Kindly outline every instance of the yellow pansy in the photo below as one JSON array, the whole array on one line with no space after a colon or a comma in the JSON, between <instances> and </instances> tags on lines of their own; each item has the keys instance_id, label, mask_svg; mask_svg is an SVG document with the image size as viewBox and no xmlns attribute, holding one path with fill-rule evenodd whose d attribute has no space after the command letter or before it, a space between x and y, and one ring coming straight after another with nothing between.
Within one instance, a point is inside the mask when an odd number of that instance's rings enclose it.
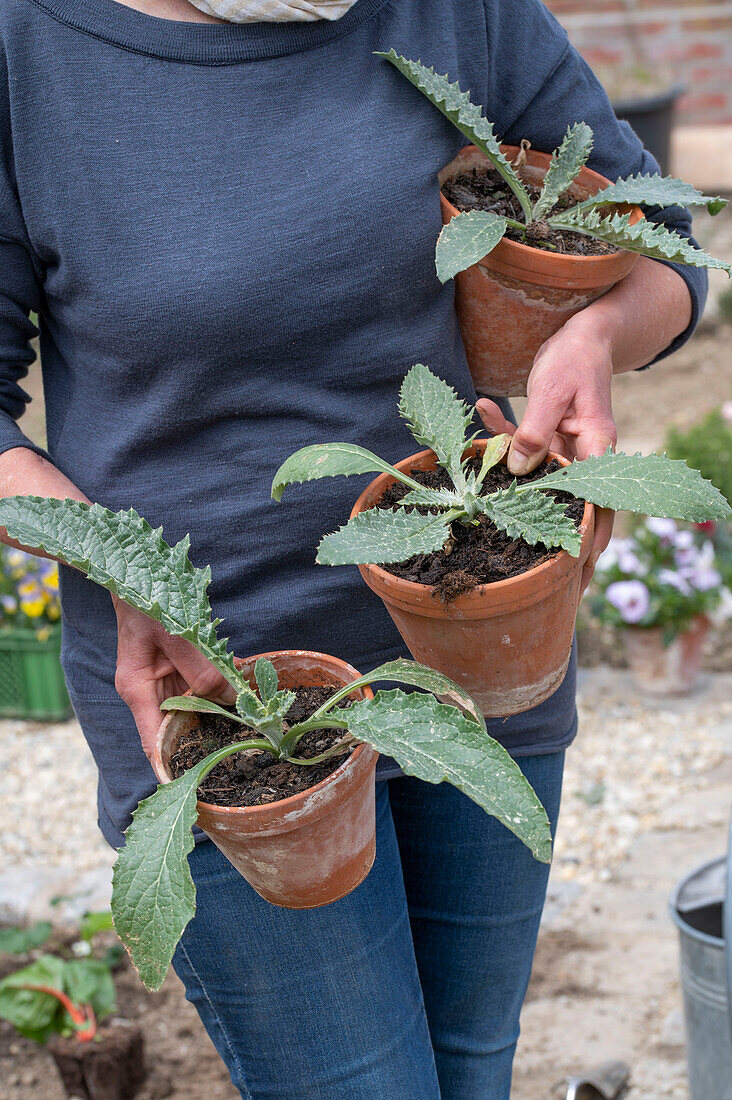
<instances>
[{"instance_id":1,"label":"yellow pansy","mask_svg":"<svg viewBox=\"0 0 732 1100\"><path fill-rule=\"evenodd\" d=\"M46 602L44 598L40 597L41 598L21 599L20 604L21 608L26 615L31 618L35 618L39 617L44 613Z\"/></svg>"}]
</instances>

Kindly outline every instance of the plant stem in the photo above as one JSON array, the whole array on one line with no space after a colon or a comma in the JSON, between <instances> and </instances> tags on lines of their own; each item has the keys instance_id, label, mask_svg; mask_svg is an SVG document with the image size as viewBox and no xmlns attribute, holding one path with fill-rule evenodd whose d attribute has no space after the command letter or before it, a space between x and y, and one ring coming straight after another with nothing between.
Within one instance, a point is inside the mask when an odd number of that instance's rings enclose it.
<instances>
[{"instance_id":1,"label":"plant stem","mask_svg":"<svg viewBox=\"0 0 732 1100\"><path fill-rule=\"evenodd\" d=\"M76 1030L76 1037L81 1042L89 1042L96 1036L97 1024L93 1009L90 1004L79 1006L75 1005L65 993L50 986L39 984L25 984L17 987L28 990L47 994L57 999L69 1015Z\"/></svg>"},{"instance_id":2,"label":"plant stem","mask_svg":"<svg viewBox=\"0 0 732 1100\"><path fill-rule=\"evenodd\" d=\"M280 744L280 756L288 756L294 749L303 735L312 730L330 728L348 730L348 724L346 720L338 719L332 716L322 720L315 718L322 710L322 706L318 711L308 719L293 726L285 735Z\"/></svg>"},{"instance_id":3,"label":"plant stem","mask_svg":"<svg viewBox=\"0 0 732 1100\"><path fill-rule=\"evenodd\" d=\"M336 744L323 753L311 758L299 758L288 756L286 758L288 762L299 765L314 765L322 762L341 754L352 745L357 743L356 739L349 736Z\"/></svg>"}]
</instances>

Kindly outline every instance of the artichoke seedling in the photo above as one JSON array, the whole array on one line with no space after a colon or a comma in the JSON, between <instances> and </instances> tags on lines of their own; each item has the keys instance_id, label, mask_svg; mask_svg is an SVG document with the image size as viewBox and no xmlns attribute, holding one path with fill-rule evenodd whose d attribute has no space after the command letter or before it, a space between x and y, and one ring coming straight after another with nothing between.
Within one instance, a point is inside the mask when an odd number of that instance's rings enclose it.
<instances>
[{"instance_id":1,"label":"artichoke seedling","mask_svg":"<svg viewBox=\"0 0 732 1100\"><path fill-rule=\"evenodd\" d=\"M317 552L317 563L329 565L401 563L418 554L429 554L443 549L454 524L473 524L484 516L512 537L522 537L528 544L562 548L577 558L580 552L581 534L561 504L545 491L558 490L605 508L697 522L728 517L732 510L718 489L682 461L655 455L606 454L577 461L533 480L488 493L484 484L487 473L508 451L510 436L495 436L486 445L479 471L473 471L469 447L479 434L468 435L474 413L446 382L418 363L408 371L401 388L399 410L417 441L434 452L438 463L450 476L452 487L436 489L422 486L413 478L367 450L350 443L315 444L301 449L289 457L275 474L271 496L279 502L286 486L329 476L385 472L410 490L394 508L371 508L352 517L345 526L323 538Z\"/></svg>"},{"instance_id":2,"label":"artichoke seedling","mask_svg":"<svg viewBox=\"0 0 732 1100\"><path fill-rule=\"evenodd\" d=\"M276 669L266 658L257 661L254 672L257 691L238 670L226 640L217 634L221 621L213 616L207 593L212 571L194 567L188 556L189 537L172 547L133 510L114 513L99 505L35 497L11 497L0 500L0 523L12 538L77 569L133 607L162 624L171 635L188 639L218 670L236 691L236 710L228 710L209 700L187 696L166 699L161 708L222 715L243 726L242 740L215 751L139 804L114 869L112 907L115 927L148 989L161 986L179 938L195 911L195 888L186 857L195 844L191 831L197 816L197 788L217 763L236 752L257 750L305 767L346 751L360 741L396 759L405 772L431 783L451 782L512 831L540 861L549 861L551 852L551 834L547 815L524 775L502 746L487 734L485 721L471 697L444 675L409 660L392 660L337 691L308 718L288 726L286 717L296 695L280 689ZM307 731L324 728L342 730L342 739L325 753L305 760L297 755L298 742ZM338 707L360 687L379 681L404 684L419 691L380 690L372 697ZM439 701L436 695L453 700L457 705Z\"/></svg>"},{"instance_id":3,"label":"artichoke seedling","mask_svg":"<svg viewBox=\"0 0 732 1100\"><path fill-rule=\"evenodd\" d=\"M606 212L606 208L622 203L653 207L704 205L713 216L725 207L726 199L705 195L684 181L658 175L637 175L618 180L566 210L555 209L560 198L574 182L592 150L593 132L584 121L569 126L560 147L555 150L538 198L533 200L514 166L501 151L493 126L459 86L417 61L405 59L393 50L376 54L390 62L485 155L519 201L523 219L519 221L492 212L476 210L453 217L440 234L436 251L437 275L443 283L479 261L494 249L510 226L525 239L527 228L543 224L550 229L569 231L589 236L621 249L632 251L652 258L700 267L719 268L731 274L730 265L693 246L687 239L663 225L643 218L633 224L630 213Z\"/></svg>"}]
</instances>

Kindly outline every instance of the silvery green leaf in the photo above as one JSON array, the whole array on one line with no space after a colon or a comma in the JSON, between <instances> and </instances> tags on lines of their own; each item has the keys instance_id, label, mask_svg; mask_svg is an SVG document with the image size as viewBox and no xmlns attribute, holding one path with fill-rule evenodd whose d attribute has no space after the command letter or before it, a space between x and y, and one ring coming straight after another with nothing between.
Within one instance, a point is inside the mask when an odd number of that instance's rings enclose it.
<instances>
[{"instance_id":1,"label":"silvery green leaf","mask_svg":"<svg viewBox=\"0 0 732 1100\"><path fill-rule=\"evenodd\" d=\"M587 160L593 144L593 131L584 121L569 126L560 147L554 152L544 180L542 190L533 210L533 220L538 221L543 220L555 206L559 198L574 181Z\"/></svg>"},{"instance_id":2,"label":"silvery green leaf","mask_svg":"<svg viewBox=\"0 0 732 1100\"><path fill-rule=\"evenodd\" d=\"M406 561L416 554L427 554L442 548L450 532L449 522L442 517L425 516L412 512L372 509L355 516L343 527L322 539L318 549L317 563L328 565L357 564L382 564Z\"/></svg>"},{"instance_id":3,"label":"silvery green leaf","mask_svg":"<svg viewBox=\"0 0 732 1100\"><path fill-rule=\"evenodd\" d=\"M154 794L140 803L126 832L126 844L120 851L114 868L111 906L116 931L126 948L145 986L152 991L159 989L163 982L179 939L195 912L195 889L187 858L194 845L192 829L197 817L197 788L206 771L206 761L202 761L173 782L160 786Z\"/></svg>"},{"instance_id":4,"label":"silvery green leaf","mask_svg":"<svg viewBox=\"0 0 732 1100\"><path fill-rule=\"evenodd\" d=\"M461 495L454 490L446 489L433 489L425 487L419 489L411 490L396 504L400 507L417 506L448 508L456 508L461 506Z\"/></svg>"},{"instance_id":5,"label":"silvery green leaf","mask_svg":"<svg viewBox=\"0 0 732 1100\"><path fill-rule=\"evenodd\" d=\"M549 862L551 855L551 830L545 810L518 766L502 746L457 708L438 702L434 696L415 693L407 694L397 690L377 692L373 699L356 702L348 710L349 731L356 737L371 744L378 751L394 758L406 773L431 783L450 782L502 823L527 846L538 860Z\"/></svg>"},{"instance_id":6,"label":"silvery green leaf","mask_svg":"<svg viewBox=\"0 0 732 1100\"><path fill-rule=\"evenodd\" d=\"M145 986L152 991L159 989L163 982L179 939L194 913L196 892L187 858L194 845L192 829L197 817L197 789L204 778L221 760L248 747L250 743L242 741L216 751L169 783L160 785L152 795L140 802L126 831L126 845L120 849L114 868L111 907L115 928Z\"/></svg>"},{"instance_id":7,"label":"silvery green leaf","mask_svg":"<svg viewBox=\"0 0 732 1100\"><path fill-rule=\"evenodd\" d=\"M665 226L643 218L631 225L629 214L602 217L598 211L575 208L553 216L548 219L552 227L582 233L614 245L622 249L639 253L652 258L701 267L720 269L731 275L730 265L693 246L688 240Z\"/></svg>"},{"instance_id":8,"label":"silvery green leaf","mask_svg":"<svg viewBox=\"0 0 732 1100\"><path fill-rule=\"evenodd\" d=\"M492 251L505 234L507 223L503 217L491 212L478 210L454 215L443 228L438 238L435 256L436 269L438 278L443 284L459 273L479 262Z\"/></svg>"},{"instance_id":9,"label":"silvery green leaf","mask_svg":"<svg viewBox=\"0 0 732 1100\"><path fill-rule=\"evenodd\" d=\"M260 658L256 661L254 672L260 698L263 703L267 703L276 694L278 687L278 674L272 662L265 658Z\"/></svg>"},{"instance_id":10,"label":"silvery green leaf","mask_svg":"<svg viewBox=\"0 0 732 1100\"><path fill-rule=\"evenodd\" d=\"M481 485L489 471L500 462L507 453L510 447L511 437L508 433L502 433L492 437L487 442L483 453L483 457L480 470L477 476L476 484Z\"/></svg>"},{"instance_id":11,"label":"silvery green leaf","mask_svg":"<svg viewBox=\"0 0 732 1100\"><path fill-rule=\"evenodd\" d=\"M485 718L480 711L477 704L467 692L452 680L440 672L411 660L398 658L374 669L369 673L343 687L320 707L313 717L327 712L359 687L382 681L391 681L416 687L440 696L446 696L459 705L482 729L486 728Z\"/></svg>"},{"instance_id":12,"label":"silvery green leaf","mask_svg":"<svg viewBox=\"0 0 732 1100\"><path fill-rule=\"evenodd\" d=\"M207 591L211 576L209 567L196 569L188 558L189 540L187 536L172 548L165 542L160 529L155 530L132 509L114 513L98 504L89 505L76 501L17 496L0 499L0 525L5 527L11 537L28 546L40 549L77 569L133 607L159 622L169 634L187 639L212 662L227 680L238 689L242 684L226 644L216 633L221 619L213 619Z\"/></svg>"},{"instance_id":13,"label":"silvery green leaf","mask_svg":"<svg viewBox=\"0 0 732 1100\"><path fill-rule=\"evenodd\" d=\"M697 471L690 469L683 460L672 460L663 455L613 454L609 449L604 455L577 461L518 489L520 495L529 490L551 488L561 490L602 507L659 517L700 522L725 519L732 515L732 509L720 491Z\"/></svg>"},{"instance_id":14,"label":"silvery green leaf","mask_svg":"<svg viewBox=\"0 0 732 1100\"><path fill-rule=\"evenodd\" d=\"M400 392L399 413L406 421L416 440L434 451L440 464L451 473L459 472L467 431L473 417L473 412L448 383L434 374L424 364L418 363L411 367L402 384Z\"/></svg>"},{"instance_id":15,"label":"silvery green leaf","mask_svg":"<svg viewBox=\"0 0 732 1100\"><path fill-rule=\"evenodd\" d=\"M573 210L589 209L600 205L624 203L659 207L705 205L710 214L717 215L727 204L727 200L717 196L706 195L682 180L671 177L663 177L657 174L638 174L624 179L620 179L579 203Z\"/></svg>"},{"instance_id":16,"label":"silvery green leaf","mask_svg":"<svg viewBox=\"0 0 732 1100\"><path fill-rule=\"evenodd\" d=\"M334 476L385 472L405 484L418 488L418 483L369 451L352 443L330 443L307 446L292 454L279 468L273 479L271 493L273 500L280 501L284 490L289 485Z\"/></svg>"},{"instance_id":17,"label":"silvery green leaf","mask_svg":"<svg viewBox=\"0 0 732 1100\"><path fill-rule=\"evenodd\" d=\"M179 696L169 697L160 704L160 709L164 711L177 711L214 714L238 722L244 721L238 714L210 700L194 696Z\"/></svg>"},{"instance_id":18,"label":"silvery green leaf","mask_svg":"<svg viewBox=\"0 0 732 1100\"><path fill-rule=\"evenodd\" d=\"M259 723L267 717L267 711L265 706L254 693L249 689L239 693L236 700L236 709L238 714L243 722L256 728Z\"/></svg>"},{"instance_id":19,"label":"silvery green leaf","mask_svg":"<svg viewBox=\"0 0 732 1100\"><path fill-rule=\"evenodd\" d=\"M419 61L407 60L392 49L386 53L376 51L376 55L388 61L412 83L446 117L475 145L482 151L518 198L527 221L531 219L531 201L522 182L509 162L500 149L500 143L495 134L493 124L486 120L480 107L472 103L468 93L462 93L457 82L451 84L446 77L436 74L433 68L428 68Z\"/></svg>"},{"instance_id":20,"label":"silvery green leaf","mask_svg":"<svg viewBox=\"0 0 732 1100\"><path fill-rule=\"evenodd\" d=\"M519 494L514 484L508 489L498 491L486 497L480 498L478 502L481 511L491 519L496 526L515 538L522 538L531 545L540 543L548 548L561 547L575 557L580 555L581 536L573 520L565 515L564 507L542 492L527 490Z\"/></svg>"}]
</instances>

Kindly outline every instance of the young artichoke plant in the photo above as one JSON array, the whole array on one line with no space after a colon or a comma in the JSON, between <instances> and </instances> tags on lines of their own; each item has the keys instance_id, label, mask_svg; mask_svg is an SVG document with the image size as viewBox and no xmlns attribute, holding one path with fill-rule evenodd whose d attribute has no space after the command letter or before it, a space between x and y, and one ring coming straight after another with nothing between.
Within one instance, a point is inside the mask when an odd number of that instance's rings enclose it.
<instances>
[{"instance_id":1,"label":"young artichoke plant","mask_svg":"<svg viewBox=\"0 0 732 1100\"><path fill-rule=\"evenodd\" d=\"M459 86L417 61L405 59L392 50L376 54L390 62L486 156L520 203L523 222L488 211L473 211L454 216L441 232L436 249L437 275L443 283L482 259L495 248L510 226L525 237L527 228L544 222L551 229L575 232L651 258L700 267L718 268L732 274L730 265L693 246L688 240L665 226L643 218L633 223L630 213L605 213L605 208L621 203L653 207L704 205L712 216L720 212L727 203L722 197L705 195L684 181L658 175L636 175L621 179L565 210L556 210L559 198L567 191L588 159L593 143L593 130L583 121L569 126L561 146L555 150L538 198L533 202L518 172L502 152L493 126Z\"/></svg>"},{"instance_id":2,"label":"young artichoke plant","mask_svg":"<svg viewBox=\"0 0 732 1100\"><path fill-rule=\"evenodd\" d=\"M500 529L533 545L541 543L548 549L559 547L578 557L582 536L563 506L545 491L558 490L605 508L697 522L728 517L732 510L718 489L682 461L654 455L611 453L578 461L531 481L488 493L484 484L487 473L506 453L511 439L503 434L488 440L478 472L473 471L470 446L479 433L468 435L474 413L446 382L420 363L412 366L401 386L399 410L417 441L434 451L438 464L449 474L453 487L437 489L422 487L414 478L368 451L351 443L316 444L301 449L289 457L275 474L271 496L278 502L286 486L329 476L385 472L411 490L392 508L373 507L352 517L345 526L321 539L317 555L318 564L386 564L406 561L415 555L438 552L448 540L452 524L473 524L486 517Z\"/></svg>"},{"instance_id":3,"label":"young artichoke plant","mask_svg":"<svg viewBox=\"0 0 732 1100\"><path fill-rule=\"evenodd\" d=\"M176 946L195 909L195 887L186 858L195 844L191 831L197 817L197 789L205 777L221 760L237 752L257 750L305 767L344 752L360 741L396 759L406 773L431 783L450 782L511 830L542 862L550 861L551 833L546 812L516 763L501 745L487 734L485 719L470 696L445 675L411 661L399 659L387 663L338 690L307 719L289 725L286 717L296 695L279 688L277 671L270 661L261 658L255 665L256 692L239 670L225 640L217 634L221 621L213 616L207 593L212 571L194 567L188 556L189 537L172 546L132 509L115 513L99 505L35 497L0 498L0 523L18 543L41 550L80 572L162 625L170 635L185 638L216 667L237 693L234 711L205 699L188 696L168 698L160 709L220 714L243 726L242 740L214 752L138 804L114 870L112 906L115 928L146 986L154 990L162 984ZM296 745L307 731L326 727L343 731L337 744L319 757L299 758ZM399 683L419 690L406 692L394 687L339 708L359 687L377 682Z\"/></svg>"}]
</instances>

